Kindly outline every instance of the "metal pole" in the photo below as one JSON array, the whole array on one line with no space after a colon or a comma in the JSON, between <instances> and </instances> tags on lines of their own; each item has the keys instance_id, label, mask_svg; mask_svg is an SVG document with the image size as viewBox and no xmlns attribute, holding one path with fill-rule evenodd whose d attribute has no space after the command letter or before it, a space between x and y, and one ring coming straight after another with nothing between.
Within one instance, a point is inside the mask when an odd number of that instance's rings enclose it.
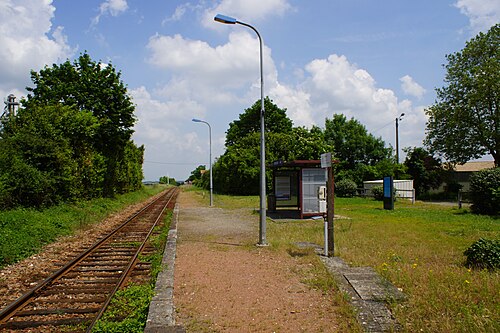
<instances>
[{"instance_id":1,"label":"metal pole","mask_svg":"<svg viewBox=\"0 0 500 333\"><path fill-rule=\"evenodd\" d=\"M334 256L334 182L333 167L327 167L327 211L328 233L328 251L331 256Z\"/></svg>"},{"instance_id":2,"label":"metal pole","mask_svg":"<svg viewBox=\"0 0 500 333\"><path fill-rule=\"evenodd\" d=\"M401 113L396 119L396 124L395 129L396 127L396 161L398 165L399 163L399 133L398 129L399 125L399 120L402 120L402 118L405 114L406 113Z\"/></svg>"},{"instance_id":3,"label":"metal pole","mask_svg":"<svg viewBox=\"0 0 500 333\"><path fill-rule=\"evenodd\" d=\"M212 146L211 131L211 127L209 123L207 121L206 125L207 124L209 128L209 163L210 168L209 173L210 171L210 180L209 178L210 184L210 205L212 208L213 204L213 186L212 167Z\"/></svg>"},{"instance_id":4,"label":"metal pole","mask_svg":"<svg viewBox=\"0 0 500 333\"><path fill-rule=\"evenodd\" d=\"M266 234L266 179L265 156L265 117L264 94L263 60L263 41L261 36L257 30L251 25L238 21L235 23L249 27L257 34L260 44L260 75L261 93L260 128L260 191L260 214L259 233L259 245L263 246L267 245Z\"/></svg>"},{"instance_id":5,"label":"metal pole","mask_svg":"<svg viewBox=\"0 0 500 333\"><path fill-rule=\"evenodd\" d=\"M329 256L328 230L328 220L324 215L324 256L327 257Z\"/></svg>"},{"instance_id":6,"label":"metal pole","mask_svg":"<svg viewBox=\"0 0 500 333\"><path fill-rule=\"evenodd\" d=\"M395 125L396 131L396 161L398 165L399 163L399 145L398 130L398 126L399 116L398 118L397 116Z\"/></svg>"},{"instance_id":7,"label":"metal pole","mask_svg":"<svg viewBox=\"0 0 500 333\"><path fill-rule=\"evenodd\" d=\"M210 185L210 206L213 206L213 185L212 166L212 146L211 131L211 127L209 123L205 121L197 119L192 119L193 122L198 122L203 123L207 125L209 129L209 173L210 177L209 181Z\"/></svg>"},{"instance_id":8,"label":"metal pole","mask_svg":"<svg viewBox=\"0 0 500 333\"><path fill-rule=\"evenodd\" d=\"M253 30L257 34L260 45L260 73L261 95L261 102L260 121L261 125L260 134L260 157L261 161L260 168L260 209L259 216L260 214L259 233L259 241L258 245L263 246L267 246L266 233L266 183L265 160L265 123L264 88L263 65L263 39L257 29L247 23L241 22L232 17L224 16L226 15L217 14L214 18L215 21L227 24L239 24L247 27Z\"/></svg>"}]
</instances>

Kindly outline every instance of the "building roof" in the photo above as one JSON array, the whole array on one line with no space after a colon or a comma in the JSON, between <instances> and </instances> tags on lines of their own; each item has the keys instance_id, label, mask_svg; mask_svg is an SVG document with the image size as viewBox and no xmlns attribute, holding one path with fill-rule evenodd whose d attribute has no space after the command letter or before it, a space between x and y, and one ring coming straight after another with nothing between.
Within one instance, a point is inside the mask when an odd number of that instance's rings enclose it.
<instances>
[{"instance_id":1,"label":"building roof","mask_svg":"<svg viewBox=\"0 0 500 333\"><path fill-rule=\"evenodd\" d=\"M457 172L472 172L479 171L485 169L493 168L495 165L494 166L494 161L475 161L473 162L468 162L462 165L456 165L454 169Z\"/></svg>"}]
</instances>

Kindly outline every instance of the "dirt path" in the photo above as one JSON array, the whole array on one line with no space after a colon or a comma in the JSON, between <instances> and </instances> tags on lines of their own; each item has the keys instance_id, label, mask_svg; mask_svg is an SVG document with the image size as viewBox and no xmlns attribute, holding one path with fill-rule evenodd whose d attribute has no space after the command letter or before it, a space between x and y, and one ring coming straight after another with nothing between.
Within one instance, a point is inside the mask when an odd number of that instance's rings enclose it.
<instances>
[{"instance_id":1,"label":"dirt path","mask_svg":"<svg viewBox=\"0 0 500 333\"><path fill-rule=\"evenodd\" d=\"M338 317L330 297L310 288L302 282L304 276L300 274L297 259L287 254L268 248L259 248L254 245L258 237L258 215L253 214L248 210L225 210L218 208L200 207L190 192L182 192L178 200L180 207L174 293L174 300L176 308L176 323L186 327L187 332L338 332L336 322Z\"/></svg>"}]
</instances>

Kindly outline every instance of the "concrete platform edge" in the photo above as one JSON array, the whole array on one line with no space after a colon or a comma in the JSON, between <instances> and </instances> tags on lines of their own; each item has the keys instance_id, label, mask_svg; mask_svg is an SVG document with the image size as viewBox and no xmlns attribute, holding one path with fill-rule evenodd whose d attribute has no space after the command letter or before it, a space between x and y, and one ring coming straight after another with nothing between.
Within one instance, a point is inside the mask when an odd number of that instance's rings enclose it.
<instances>
[{"instance_id":1,"label":"concrete platform edge","mask_svg":"<svg viewBox=\"0 0 500 333\"><path fill-rule=\"evenodd\" d=\"M402 327L393 316L384 301L378 300L363 300L358 293L349 282L344 274L350 270L350 266L338 257L328 257L320 256L323 263L335 280L340 290L345 293L356 312L358 321L362 326L365 332L375 333L398 332L402 330Z\"/></svg>"},{"instance_id":2,"label":"concrete platform edge","mask_svg":"<svg viewBox=\"0 0 500 333\"><path fill-rule=\"evenodd\" d=\"M184 328L175 325L175 311L173 293L174 295L174 275L176 251L177 233L177 227L179 212L179 207L177 203L174 209L163 257L162 262L163 269L158 275L155 287L155 294L150 304L146 326L144 332L149 333L185 332Z\"/></svg>"}]
</instances>

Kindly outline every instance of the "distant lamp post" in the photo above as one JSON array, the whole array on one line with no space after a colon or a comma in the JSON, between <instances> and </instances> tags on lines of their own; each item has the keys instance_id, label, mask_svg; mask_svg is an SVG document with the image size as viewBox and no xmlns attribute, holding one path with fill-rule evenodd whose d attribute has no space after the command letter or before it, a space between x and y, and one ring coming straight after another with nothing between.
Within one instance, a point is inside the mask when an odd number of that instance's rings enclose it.
<instances>
[{"instance_id":1,"label":"distant lamp post","mask_svg":"<svg viewBox=\"0 0 500 333\"><path fill-rule=\"evenodd\" d=\"M266 234L266 182L265 159L265 124L264 117L265 113L264 100L264 90L263 67L263 41L261 36L255 28L247 23L241 22L234 18L219 14L214 17L215 21L226 24L239 24L250 28L257 34L260 44L260 69L261 101L260 124L261 122L260 135L260 206L259 245L263 246L267 245Z\"/></svg>"},{"instance_id":2,"label":"distant lamp post","mask_svg":"<svg viewBox=\"0 0 500 333\"><path fill-rule=\"evenodd\" d=\"M398 128L399 126L399 122L405 114L403 113L401 113L400 116L395 119L396 138L396 159L398 165L399 163L399 132Z\"/></svg>"},{"instance_id":3,"label":"distant lamp post","mask_svg":"<svg viewBox=\"0 0 500 333\"><path fill-rule=\"evenodd\" d=\"M194 122L203 123L207 125L209 129L209 170L210 174L209 175L210 181L209 179L210 185L210 206L213 206L213 187L212 168L212 150L211 145L212 147L211 132L211 127L209 123L205 121L193 118L192 121Z\"/></svg>"}]
</instances>

